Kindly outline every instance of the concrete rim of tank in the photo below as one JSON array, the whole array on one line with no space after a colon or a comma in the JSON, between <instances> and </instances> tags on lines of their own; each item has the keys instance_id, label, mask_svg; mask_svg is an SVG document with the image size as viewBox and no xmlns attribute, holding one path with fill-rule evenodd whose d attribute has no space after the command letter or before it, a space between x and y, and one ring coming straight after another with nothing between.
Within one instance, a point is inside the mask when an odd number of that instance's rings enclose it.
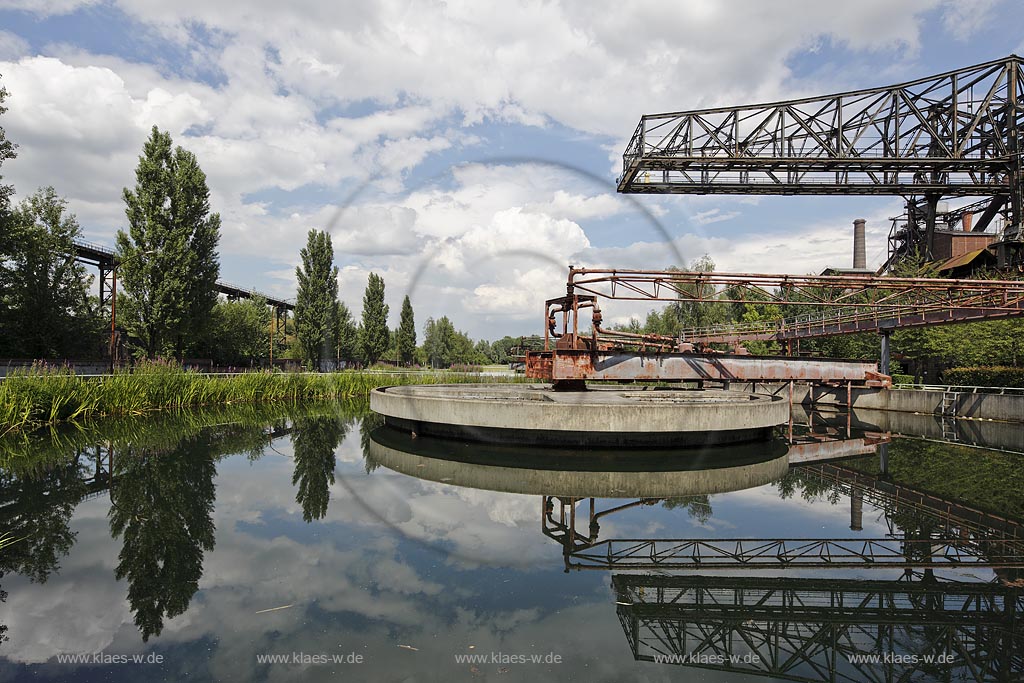
<instances>
[{"instance_id":1,"label":"concrete rim of tank","mask_svg":"<svg viewBox=\"0 0 1024 683\"><path fill-rule=\"evenodd\" d=\"M785 475L789 468L787 452L763 461L713 469L670 471L610 471L542 470L473 463L429 457L409 452L383 444L371 435L367 445L368 453L375 462L395 472L423 480L463 487L507 493L585 498L659 498L723 493L748 489L774 482Z\"/></svg>"},{"instance_id":2,"label":"concrete rim of tank","mask_svg":"<svg viewBox=\"0 0 1024 683\"><path fill-rule=\"evenodd\" d=\"M456 425L475 428L615 433L694 433L765 429L787 422L789 418L789 402L782 396L713 389L698 391L679 389L640 390L627 387L601 387L582 392L552 392L549 385L531 384L451 384L445 385L411 385L380 387L370 392L370 408L386 417L416 422Z\"/></svg>"}]
</instances>

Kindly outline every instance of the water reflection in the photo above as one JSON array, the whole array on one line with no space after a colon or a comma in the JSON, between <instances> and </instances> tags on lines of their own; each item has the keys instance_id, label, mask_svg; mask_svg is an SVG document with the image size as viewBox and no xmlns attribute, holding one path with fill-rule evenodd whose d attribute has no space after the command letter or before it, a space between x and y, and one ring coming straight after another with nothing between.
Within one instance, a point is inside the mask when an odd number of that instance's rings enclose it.
<instances>
[{"instance_id":1,"label":"water reflection","mask_svg":"<svg viewBox=\"0 0 1024 683\"><path fill-rule=\"evenodd\" d=\"M213 519L216 496L217 461L236 452L257 460L273 439L290 434L294 447L296 497L306 521L322 518L326 512L330 486L334 480L334 452L348 428L334 406L322 406L305 415L302 410L283 413L254 407L166 416L150 420L119 420L93 425L87 430L70 429L36 434L16 440L6 440L0 450L6 466L0 470L0 528L19 541L0 551L0 579L9 572L41 584L60 570L60 560L70 552L76 537L69 524L77 505L96 496L109 495L108 521L111 538L122 541L114 577L127 583L127 600L143 642L160 635L165 621L186 612L203 576L204 555L215 548L216 530Z\"/></svg>"},{"instance_id":2,"label":"water reflection","mask_svg":"<svg viewBox=\"0 0 1024 683\"><path fill-rule=\"evenodd\" d=\"M293 448L294 470L291 483L296 486L296 502L302 506L304 521L309 522L321 519L326 515L330 497L330 487L335 481L335 450L347 434L347 424L336 416L296 417L294 430L291 436Z\"/></svg>"},{"instance_id":3,"label":"water reflection","mask_svg":"<svg viewBox=\"0 0 1024 683\"><path fill-rule=\"evenodd\" d=\"M909 572L899 580L877 581L867 580L771 577L616 575L611 579L617 603L616 611L635 660L676 664L799 681L890 681L935 680L1016 681L1024 670L1024 632L1018 625L1024 603L1020 588L993 583L968 583L938 580L932 575Z\"/></svg>"},{"instance_id":4,"label":"water reflection","mask_svg":"<svg viewBox=\"0 0 1024 683\"><path fill-rule=\"evenodd\" d=\"M112 680L328 678L328 669L277 668L256 663L255 652L364 648L372 664L351 678L400 680L432 668L440 681L477 675L451 652L522 651L538 643L562 653L567 663L550 669L479 667L480 676L527 680L670 678L680 673L651 662L702 668L711 680L733 680L737 671L782 680L1018 680L1022 672L1019 567L1024 565L1024 477L1014 456L892 437L894 423L858 414L808 414L769 443L689 452L685 462L657 453L582 452L492 447L407 437L352 409L334 406L303 412L226 412L109 425L0 447L0 528L32 540L0 552L6 602L0 605L0 622L13 626L0 652L0 680L41 675L62 680L100 674L96 667L59 668L54 654L89 651L174 653L175 670L103 669ZM861 654L917 655L918 661L870 662ZM936 428L926 421L902 427L931 439ZM36 465L11 465L18 454L35 454Z\"/></svg>"},{"instance_id":5,"label":"water reflection","mask_svg":"<svg viewBox=\"0 0 1024 683\"><path fill-rule=\"evenodd\" d=\"M213 550L216 535L211 513L214 507L216 466L208 438L184 439L176 448L125 448L114 461L109 516L111 535L123 541L115 576L119 580L126 579L128 599L143 641L161 633L164 620L184 613L198 587L203 571L204 552Z\"/></svg>"},{"instance_id":6,"label":"water reflection","mask_svg":"<svg viewBox=\"0 0 1024 683\"><path fill-rule=\"evenodd\" d=\"M583 455L542 449L530 450L527 470L515 449L414 439L384 427L374 432L365 456L376 464L422 479L488 490L541 493L541 532L562 547L563 570L610 570L616 613L635 660L802 681L1019 680L1024 673L1024 630L1019 625L1022 603L1020 568L1024 568L1024 520L1004 514L1020 507L1021 491L1010 492L1010 504L994 513L992 496L984 496L988 509L972 506L970 492L959 486L967 501L918 487L916 482L956 484L965 479L961 461L955 477L940 453L930 460L913 456L934 446L909 441L897 460L902 482L890 476L889 450L893 437L875 416L810 412L787 427L782 458L773 444L704 451L698 477L685 470L655 472L643 456L608 453ZM714 517L709 494L761 485L749 468L783 461L786 471L772 478L781 499L849 501L849 530L855 534L821 538L763 536L736 538L637 536L602 538L602 526L616 516L658 508L684 509L703 526ZM880 517L886 534L864 538L864 505ZM850 577L854 569L891 575L878 580ZM989 580L964 582L963 577L987 571L993 572Z\"/></svg>"}]
</instances>

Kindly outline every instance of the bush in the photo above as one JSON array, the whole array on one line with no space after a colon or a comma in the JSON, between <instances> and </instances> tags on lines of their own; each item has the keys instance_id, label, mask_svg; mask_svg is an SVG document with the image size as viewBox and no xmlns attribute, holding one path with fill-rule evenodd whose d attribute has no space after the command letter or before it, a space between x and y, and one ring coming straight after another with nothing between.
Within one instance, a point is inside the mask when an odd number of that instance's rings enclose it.
<instances>
[{"instance_id":1,"label":"bush","mask_svg":"<svg viewBox=\"0 0 1024 683\"><path fill-rule=\"evenodd\" d=\"M907 374L892 374L892 380L893 384L914 384L914 376Z\"/></svg>"},{"instance_id":2,"label":"bush","mask_svg":"<svg viewBox=\"0 0 1024 683\"><path fill-rule=\"evenodd\" d=\"M943 382L948 385L955 386L1007 387L1024 388L1024 368L1016 367L1009 367L993 366L991 367L976 367L954 368L947 370L943 373Z\"/></svg>"}]
</instances>

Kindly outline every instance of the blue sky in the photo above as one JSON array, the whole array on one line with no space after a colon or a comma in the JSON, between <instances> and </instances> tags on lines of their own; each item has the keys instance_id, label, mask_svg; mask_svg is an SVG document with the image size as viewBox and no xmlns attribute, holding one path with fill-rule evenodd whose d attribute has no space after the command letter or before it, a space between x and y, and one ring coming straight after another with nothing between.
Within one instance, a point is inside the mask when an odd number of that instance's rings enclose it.
<instances>
[{"instance_id":1,"label":"blue sky","mask_svg":"<svg viewBox=\"0 0 1024 683\"><path fill-rule=\"evenodd\" d=\"M329 228L334 239L342 299L357 313L368 272L383 274L395 324L401 298L409 293L419 322L446 314L474 337L538 333L542 300L558 294L567 264L661 268L709 254L722 270L805 273L850 263L852 218L868 218L868 258L879 264L899 198L622 197L613 191L619 157L641 114L827 93L899 82L1023 51L1024 6L1017 2L867 1L840 7L818 2L633 2L370 3L270 2L0 0L0 81L11 93L1 125L20 153L2 169L21 197L47 184L69 199L88 240L109 244L125 221L121 189L134 183L133 168L149 128L156 124L197 155L209 179L213 209L222 214L222 278L287 297L294 296L294 268L309 228ZM606 307L606 318L622 321L642 308Z\"/></svg>"}]
</instances>

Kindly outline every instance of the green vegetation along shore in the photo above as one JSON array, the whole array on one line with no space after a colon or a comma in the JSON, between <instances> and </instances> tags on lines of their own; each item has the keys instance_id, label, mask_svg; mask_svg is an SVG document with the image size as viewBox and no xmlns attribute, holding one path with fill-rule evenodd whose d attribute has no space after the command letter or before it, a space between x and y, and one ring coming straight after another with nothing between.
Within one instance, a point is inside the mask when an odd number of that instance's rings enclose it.
<instances>
[{"instance_id":1,"label":"green vegetation along shore","mask_svg":"<svg viewBox=\"0 0 1024 683\"><path fill-rule=\"evenodd\" d=\"M77 423L94 418L116 416L135 416L162 410L247 403L289 402L342 400L364 397L375 387L399 384L422 384L480 382L481 377L447 372L390 373L367 371L348 371L332 373L296 373L258 372L221 376L185 371L171 364L156 362L137 366L130 372L120 372L101 377L81 377L63 369L38 367L26 372L13 374L0 382L0 435L67 422ZM507 378L487 376L487 381L523 381L511 376Z\"/></svg>"}]
</instances>

